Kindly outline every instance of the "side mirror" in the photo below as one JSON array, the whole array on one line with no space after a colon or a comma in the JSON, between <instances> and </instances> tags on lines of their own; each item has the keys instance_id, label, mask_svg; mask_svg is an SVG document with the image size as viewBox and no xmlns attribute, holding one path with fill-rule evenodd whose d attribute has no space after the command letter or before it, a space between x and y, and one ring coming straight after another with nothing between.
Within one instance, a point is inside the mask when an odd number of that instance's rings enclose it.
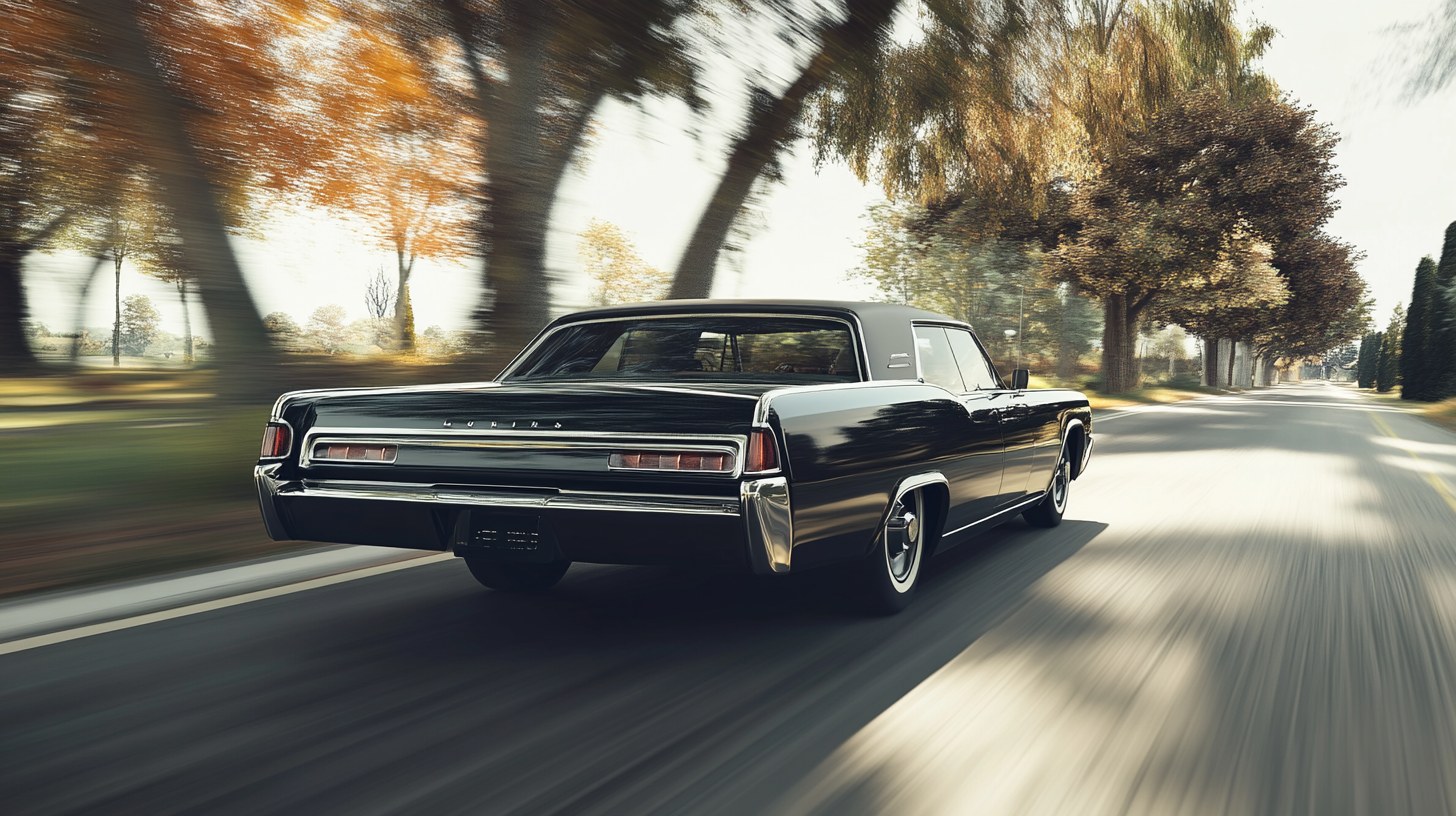
<instances>
[{"instance_id":1,"label":"side mirror","mask_svg":"<svg viewBox=\"0 0 1456 816\"><path fill-rule=\"evenodd\" d=\"M1029 379L1030 373L1028 369L1014 369L1012 373L1011 382L1011 388L1018 391L1025 390L1029 387Z\"/></svg>"}]
</instances>

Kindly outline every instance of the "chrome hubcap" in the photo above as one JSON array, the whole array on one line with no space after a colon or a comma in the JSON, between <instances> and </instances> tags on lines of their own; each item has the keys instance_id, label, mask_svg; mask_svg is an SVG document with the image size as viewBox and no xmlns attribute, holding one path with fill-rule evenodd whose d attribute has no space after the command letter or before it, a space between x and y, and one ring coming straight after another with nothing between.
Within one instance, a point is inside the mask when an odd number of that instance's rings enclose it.
<instances>
[{"instance_id":1,"label":"chrome hubcap","mask_svg":"<svg viewBox=\"0 0 1456 816\"><path fill-rule=\"evenodd\" d=\"M1059 464L1055 474L1052 487L1052 496L1054 504L1059 512L1064 509L1067 500L1069 481L1069 464L1065 460Z\"/></svg>"},{"instance_id":2,"label":"chrome hubcap","mask_svg":"<svg viewBox=\"0 0 1456 816\"><path fill-rule=\"evenodd\" d=\"M916 565L921 537L922 525L918 514L919 506L919 493L915 492L899 499L886 526L885 544L888 569L893 579L898 582L906 581Z\"/></svg>"}]
</instances>

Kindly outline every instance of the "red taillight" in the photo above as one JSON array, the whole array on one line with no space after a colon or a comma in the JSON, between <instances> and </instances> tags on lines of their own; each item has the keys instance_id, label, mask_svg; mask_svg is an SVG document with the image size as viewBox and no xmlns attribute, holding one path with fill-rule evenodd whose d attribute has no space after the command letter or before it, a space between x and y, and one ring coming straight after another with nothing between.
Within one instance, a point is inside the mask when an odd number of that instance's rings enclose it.
<instances>
[{"instance_id":1,"label":"red taillight","mask_svg":"<svg viewBox=\"0 0 1456 816\"><path fill-rule=\"evenodd\" d=\"M688 451L624 451L611 453L609 457L609 467L616 469L686 471L727 473L733 470L735 463L734 455L727 453Z\"/></svg>"},{"instance_id":2,"label":"red taillight","mask_svg":"<svg viewBox=\"0 0 1456 816\"><path fill-rule=\"evenodd\" d=\"M397 445L349 443L320 443L314 447L311 459L316 462L369 462L392 463L397 459Z\"/></svg>"},{"instance_id":3,"label":"red taillight","mask_svg":"<svg viewBox=\"0 0 1456 816\"><path fill-rule=\"evenodd\" d=\"M291 441L289 428L285 425L273 423L266 425L261 447L261 458L277 458L286 456L289 452Z\"/></svg>"},{"instance_id":4,"label":"red taillight","mask_svg":"<svg viewBox=\"0 0 1456 816\"><path fill-rule=\"evenodd\" d=\"M758 472L771 471L778 468L776 443L771 431L764 429L753 430L749 438L746 467L745 472Z\"/></svg>"}]
</instances>

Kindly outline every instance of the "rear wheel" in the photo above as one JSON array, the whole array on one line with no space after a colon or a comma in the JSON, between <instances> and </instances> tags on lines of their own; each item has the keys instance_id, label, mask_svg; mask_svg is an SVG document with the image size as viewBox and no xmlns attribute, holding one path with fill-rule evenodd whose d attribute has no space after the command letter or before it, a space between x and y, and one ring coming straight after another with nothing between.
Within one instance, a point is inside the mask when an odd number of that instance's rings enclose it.
<instances>
[{"instance_id":1,"label":"rear wheel","mask_svg":"<svg viewBox=\"0 0 1456 816\"><path fill-rule=\"evenodd\" d=\"M471 573L479 583L494 590L506 592L540 592L551 588L563 577L570 565L571 561L560 561L545 563L509 562L494 561L465 557L465 562Z\"/></svg>"},{"instance_id":2,"label":"rear wheel","mask_svg":"<svg viewBox=\"0 0 1456 816\"><path fill-rule=\"evenodd\" d=\"M1064 452L1059 460L1050 485L1042 501L1021 514L1030 525L1047 528L1058 526L1062 519L1067 503L1070 484L1070 464Z\"/></svg>"},{"instance_id":3,"label":"rear wheel","mask_svg":"<svg viewBox=\"0 0 1456 816\"><path fill-rule=\"evenodd\" d=\"M862 601L867 610L879 614L894 614L908 606L916 590L927 538L925 525L926 503L921 490L911 490L897 499L882 529L875 548L867 558L858 565Z\"/></svg>"}]
</instances>

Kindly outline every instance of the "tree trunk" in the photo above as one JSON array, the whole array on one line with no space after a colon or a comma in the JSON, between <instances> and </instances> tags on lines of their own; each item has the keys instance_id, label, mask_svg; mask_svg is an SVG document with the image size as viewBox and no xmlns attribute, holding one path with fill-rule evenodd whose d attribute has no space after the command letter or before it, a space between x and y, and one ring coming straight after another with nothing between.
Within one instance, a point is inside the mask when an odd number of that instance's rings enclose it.
<instances>
[{"instance_id":1,"label":"tree trunk","mask_svg":"<svg viewBox=\"0 0 1456 816\"><path fill-rule=\"evenodd\" d=\"M27 312L22 275L24 252L14 252L10 247L2 247L0 251L0 372L7 376L37 372L41 366L25 335L22 322L27 316Z\"/></svg>"},{"instance_id":2,"label":"tree trunk","mask_svg":"<svg viewBox=\"0 0 1456 816\"><path fill-rule=\"evenodd\" d=\"M840 60L871 49L886 31L900 0L849 0L846 19L822 33L820 48L784 94L766 105L751 107L745 135L735 143L718 186L709 201L678 264L668 299L709 297L719 255L733 223L763 170L797 135L796 128L807 97L830 77Z\"/></svg>"},{"instance_id":3,"label":"tree trunk","mask_svg":"<svg viewBox=\"0 0 1456 816\"><path fill-rule=\"evenodd\" d=\"M185 278L178 278L177 285L184 322L184 350L183 359L184 363L189 365L195 362L194 357L193 341L189 309L186 290L187 282Z\"/></svg>"},{"instance_id":4,"label":"tree trunk","mask_svg":"<svg viewBox=\"0 0 1456 816\"><path fill-rule=\"evenodd\" d=\"M1103 356L1103 392L1113 394L1128 393L1137 386L1134 359L1135 347L1132 335L1136 314L1130 314L1129 297L1125 295L1111 295L1104 302Z\"/></svg>"},{"instance_id":5,"label":"tree trunk","mask_svg":"<svg viewBox=\"0 0 1456 816\"><path fill-rule=\"evenodd\" d=\"M135 89L133 106L134 127L146 136L147 160L159 177L160 187L181 241L184 265L197 276L218 359L231 371L223 386L237 396L251 396L260 387L272 388L260 373L278 361L231 247L219 203L221 196L210 180L209 171L187 133L184 112L187 106L166 84L139 20L143 7L139 0L98 0L77 5L77 11L91 21L106 64Z\"/></svg>"},{"instance_id":6,"label":"tree trunk","mask_svg":"<svg viewBox=\"0 0 1456 816\"><path fill-rule=\"evenodd\" d=\"M1208 387L1217 388L1219 384L1219 350L1220 342L1217 338L1203 337L1204 355L1203 364L1204 372L1204 384Z\"/></svg>"},{"instance_id":7,"label":"tree trunk","mask_svg":"<svg viewBox=\"0 0 1456 816\"><path fill-rule=\"evenodd\" d=\"M408 284L415 258L412 254L407 255L402 246L396 246L397 257L398 279L394 312L397 348L400 352L407 353L413 352L415 348L415 330L412 309L408 307Z\"/></svg>"},{"instance_id":8,"label":"tree trunk","mask_svg":"<svg viewBox=\"0 0 1456 816\"><path fill-rule=\"evenodd\" d=\"M119 368L120 363L121 311L120 286L122 269L124 261L124 256L115 253L113 257L114 273L114 317L112 338L113 356L113 366Z\"/></svg>"},{"instance_id":9,"label":"tree trunk","mask_svg":"<svg viewBox=\"0 0 1456 816\"><path fill-rule=\"evenodd\" d=\"M1230 389L1236 387L1234 380L1235 364L1237 357L1237 341L1230 339L1229 356L1227 367L1228 377L1227 382Z\"/></svg>"}]
</instances>

